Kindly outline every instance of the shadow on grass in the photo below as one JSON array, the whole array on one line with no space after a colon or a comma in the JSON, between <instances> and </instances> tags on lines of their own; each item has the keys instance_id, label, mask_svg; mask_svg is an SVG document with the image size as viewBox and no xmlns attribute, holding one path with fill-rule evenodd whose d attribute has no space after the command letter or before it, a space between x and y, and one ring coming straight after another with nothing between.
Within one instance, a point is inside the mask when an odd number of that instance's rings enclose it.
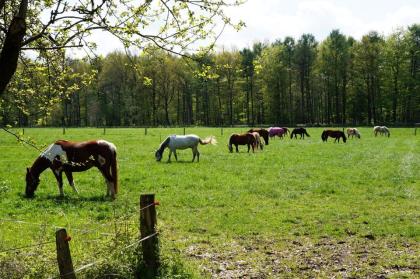
<instances>
[{"instance_id":1,"label":"shadow on grass","mask_svg":"<svg viewBox=\"0 0 420 279\"><path fill-rule=\"evenodd\" d=\"M28 197L24 194L19 192L18 196L25 200L44 201L52 201L56 203L70 203L91 202L111 202L113 201L111 197L103 196L105 195L91 196L87 196L89 197L79 195L77 196L62 196L49 194L47 195L43 195Z\"/></svg>"}]
</instances>

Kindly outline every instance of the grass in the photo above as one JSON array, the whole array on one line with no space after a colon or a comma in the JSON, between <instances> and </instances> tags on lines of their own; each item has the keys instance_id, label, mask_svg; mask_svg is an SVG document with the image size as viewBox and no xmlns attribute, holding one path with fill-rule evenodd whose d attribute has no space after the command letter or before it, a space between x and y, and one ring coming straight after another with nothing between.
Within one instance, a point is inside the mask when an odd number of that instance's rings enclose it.
<instances>
[{"instance_id":1,"label":"grass","mask_svg":"<svg viewBox=\"0 0 420 279\"><path fill-rule=\"evenodd\" d=\"M31 165L39 153L35 149L16 144L14 138L3 132L0 137L0 250L54 240L54 225L67 227L72 237L72 252L75 267L106 257L103 263L79 274L82 278L103 277L107 274L118 274L129 278L135 269L135 251L119 252L119 248L132 242L138 235L138 202L140 193L154 192L161 204L158 208L158 221L164 266L161 277L198 278L207 277L228 278L244 276L266 278L289 277L415 277L419 275L420 205L420 144L412 129L392 129L390 138L373 136L371 128L361 128L362 139L349 139L346 144L323 143L320 138L322 129L313 128L308 130L311 137L304 140L272 140L264 151L248 154L245 147L240 147L240 153L229 154L226 144L231 133L245 131L245 127L220 130L215 128L187 128L185 132L199 134L202 138L214 134L219 142L218 146L198 146L201 154L200 163L190 163L192 156L191 150L178 151L178 162L166 163L167 150L161 163L154 161L154 151L168 134L183 133L183 128L159 129L147 129L147 136L144 129L107 129L105 136L102 129L67 129L64 136L61 129L25 129L25 136L31 137L39 144L47 145L57 139L83 140L101 138L114 142L118 149L120 192L115 202L105 199L105 183L97 170L75 174L76 185L81 193L78 197L65 182L65 199L59 199L55 179L50 171L44 172L34 200L23 198L25 167ZM17 279L24 273L29 278L49 277L56 274L54 243L15 252L0 253L0 273L10 269ZM9 219L37 223L32 224L4 221Z\"/></svg>"}]
</instances>

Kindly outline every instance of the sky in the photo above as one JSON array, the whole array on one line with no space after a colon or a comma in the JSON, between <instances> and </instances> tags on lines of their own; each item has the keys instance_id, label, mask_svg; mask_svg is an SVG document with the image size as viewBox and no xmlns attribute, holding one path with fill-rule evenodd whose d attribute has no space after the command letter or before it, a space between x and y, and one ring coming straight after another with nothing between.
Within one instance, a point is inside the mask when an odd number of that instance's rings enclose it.
<instances>
[{"instance_id":1,"label":"sky","mask_svg":"<svg viewBox=\"0 0 420 279\"><path fill-rule=\"evenodd\" d=\"M420 23L420 0L287 0L249 0L239 7L231 8L225 12L235 21L242 20L246 23L246 27L239 32L227 27L218 41L218 46L228 48L239 48L250 47L255 41L272 42L278 39L282 39L286 36L298 38L305 33L312 33L319 42L325 39L333 29L339 29L343 34L359 39L365 34L373 30L385 35L389 34L398 27L406 27L414 23ZM97 54L105 54L117 49L122 49L122 45L110 35L105 33L96 33L92 39L98 44Z\"/></svg>"}]
</instances>

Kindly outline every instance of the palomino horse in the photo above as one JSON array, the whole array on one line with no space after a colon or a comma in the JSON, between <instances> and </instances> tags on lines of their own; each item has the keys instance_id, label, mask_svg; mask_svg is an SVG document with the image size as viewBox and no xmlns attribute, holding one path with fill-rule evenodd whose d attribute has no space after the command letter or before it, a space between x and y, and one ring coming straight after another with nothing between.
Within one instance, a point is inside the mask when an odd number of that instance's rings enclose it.
<instances>
[{"instance_id":1,"label":"palomino horse","mask_svg":"<svg viewBox=\"0 0 420 279\"><path fill-rule=\"evenodd\" d=\"M345 143L347 139L344 132L337 130L324 130L321 136L322 140L325 142L327 142L328 137L330 137L335 138L334 142L340 142L340 138L342 138L344 143Z\"/></svg>"},{"instance_id":2,"label":"palomino horse","mask_svg":"<svg viewBox=\"0 0 420 279\"><path fill-rule=\"evenodd\" d=\"M251 134L254 136L255 140L255 145L258 150L259 147L262 151L263 149L263 144L259 133L257 132L252 132Z\"/></svg>"},{"instance_id":3,"label":"palomino horse","mask_svg":"<svg viewBox=\"0 0 420 279\"><path fill-rule=\"evenodd\" d=\"M260 128L256 128L258 129L253 128L248 131L248 133L257 132L258 132L261 137L263 137L264 140L266 145L269 145L269 133L266 129Z\"/></svg>"},{"instance_id":4,"label":"palomino horse","mask_svg":"<svg viewBox=\"0 0 420 279\"><path fill-rule=\"evenodd\" d=\"M305 128L299 127L300 128L295 128L291 133L291 138L290 136L291 140L294 136L297 140L297 134L300 134L300 139L304 139L305 135L309 137L311 136L307 133L307 132Z\"/></svg>"},{"instance_id":5,"label":"palomino horse","mask_svg":"<svg viewBox=\"0 0 420 279\"><path fill-rule=\"evenodd\" d=\"M118 190L117 171L116 148L114 144L104 140L98 140L83 142L75 142L60 140L52 144L38 157L30 168L27 168L26 181L26 196L33 197L34 193L38 186L40 181L39 176L45 169L50 168L53 172L58 183L60 196L64 196L62 173L64 172L68 180L70 185L76 193L78 193L73 180L72 172L79 172L87 170L93 167L97 167L100 171L106 180L107 186L107 195L114 199Z\"/></svg>"},{"instance_id":6,"label":"palomino horse","mask_svg":"<svg viewBox=\"0 0 420 279\"><path fill-rule=\"evenodd\" d=\"M269 136L272 137L278 136L279 138L283 139L283 138L287 133L288 130L284 129L285 128L275 127L271 127L267 130L269 131Z\"/></svg>"},{"instance_id":7,"label":"palomino horse","mask_svg":"<svg viewBox=\"0 0 420 279\"><path fill-rule=\"evenodd\" d=\"M196 135L192 134L190 135L172 135L168 137L161 143L159 148L155 153L155 157L157 161L161 161L165 148L169 147L169 155L168 162L170 162L172 153L174 153L175 158L177 161L177 156L176 149L184 149L191 148L193 153L193 157L192 161L193 163L197 155L197 162L199 162L199 158L200 154L197 147L199 143L202 145L213 144L213 145L217 143L215 137L211 136L203 140Z\"/></svg>"},{"instance_id":8,"label":"palomino horse","mask_svg":"<svg viewBox=\"0 0 420 279\"><path fill-rule=\"evenodd\" d=\"M361 137L361 135L357 128L347 128L347 136L349 139L351 135L352 138L355 136L360 139Z\"/></svg>"},{"instance_id":9,"label":"palomino horse","mask_svg":"<svg viewBox=\"0 0 420 279\"><path fill-rule=\"evenodd\" d=\"M381 135L388 135L386 136L390 137L390 133L389 129L385 126L375 126L373 129L375 137L376 137L378 133Z\"/></svg>"},{"instance_id":10,"label":"palomino horse","mask_svg":"<svg viewBox=\"0 0 420 279\"><path fill-rule=\"evenodd\" d=\"M229 144L228 147L230 152L232 153L233 151L233 146L231 145L235 145L236 151L237 152L239 152L238 147L238 145L247 145L248 149L248 154L251 146L254 153L254 150L256 143L255 137L250 133L246 133L244 134L232 134L229 140Z\"/></svg>"}]
</instances>

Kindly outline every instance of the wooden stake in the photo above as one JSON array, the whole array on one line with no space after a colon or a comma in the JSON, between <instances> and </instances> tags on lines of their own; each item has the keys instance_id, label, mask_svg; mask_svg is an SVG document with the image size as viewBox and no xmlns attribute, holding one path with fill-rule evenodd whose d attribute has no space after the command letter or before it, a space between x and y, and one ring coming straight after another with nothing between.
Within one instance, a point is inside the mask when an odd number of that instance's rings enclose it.
<instances>
[{"instance_id":1,"label":"wooden stake","mask_svg":"<svg viewBox=\"0 0 420 279\"><path fill-rule=\"evenodd\" d=\"M59 265L60 278L67 279L76 279L75 275L71 256L68 242L70 239L65 229L61 229L56 231L56 241L57 255L58 267Z\"/></svg>"},{"instance_id":2,"label":"wooden stake","mask_svg":"<svg viewBox=\"0 0 420 279\"><path fill-rule=\"evenodd\" d=\"M154 194L145 194L140 196L140 227L141 239L156 233L156 222L157 224L155 205ZM143 257L142 261L146 270L146 279L149 276L156 276L158 273L158 269L160 264L159 259L159 247L157 234L143 241L142 242L142 251Z\"/></svg>"}]
</instances>

